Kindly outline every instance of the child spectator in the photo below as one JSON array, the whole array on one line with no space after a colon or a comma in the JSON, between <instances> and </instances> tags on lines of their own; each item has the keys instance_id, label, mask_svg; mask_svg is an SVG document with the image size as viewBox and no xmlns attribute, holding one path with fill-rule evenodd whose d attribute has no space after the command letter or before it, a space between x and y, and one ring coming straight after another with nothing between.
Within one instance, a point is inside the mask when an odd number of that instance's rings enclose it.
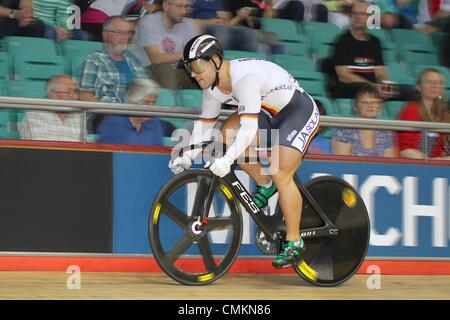
<instances>
[{"instance_id":1,"label":"child spectator","mask_svg":"<svg viewBox=\"0 0 450 320\"><path fill-rule=\"evenodd\" d=\"M343 128L338 128L335 133L332 140L332 146L333 154L342 155L366 156L373 157L392 157L396 156L396 150L392 133L390 131L367 129ZM363 118L375 119L381 112L383 106L383 102L376 88L370 85L366 85L358 90L355 97L355 116Z\"/></svg>"}]
</instances>

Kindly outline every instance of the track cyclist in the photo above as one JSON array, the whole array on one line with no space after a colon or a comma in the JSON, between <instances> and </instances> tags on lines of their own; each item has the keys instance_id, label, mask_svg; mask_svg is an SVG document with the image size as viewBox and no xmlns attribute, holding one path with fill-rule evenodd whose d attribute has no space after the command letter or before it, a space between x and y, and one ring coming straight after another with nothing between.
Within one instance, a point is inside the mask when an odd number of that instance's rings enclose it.
<instances>
[{"instance_id":1,"label":"track cyclist","mask_svg":"<svg viewBox=\"0 0 450 320\"><path fill-rule=\"evenodd\" d=\"M224 59L221 43L214 37L209 35L201 35L193 38L185 45L183 57L186 70L196 80L203 91L203 107L200 117L194 124L190 142L195 143L210 140L212 131L220 113L222 103L238 106L237 111L226 120L221 129L221 134L228 146L225 154L213 162L209 167L213 174L224 178L230 171L230 167L237 158L246 152L251 152L263 130L277 130L278 138L271 142L271 148L269 174L264 172L260 163L239 163L240 167L254 179L257 185L256 192L251 196L260 209L266 206L270 197L278 191L280 205L286 225L286 237L281 249L272 264L276 268L286 268L298 262L305 246L300 236L300 226L302 206L302 198L293 178L301 164L309 144L319 127L319 111L314 101L290 74L278 65L262 59L248 58L228 61ZM169 168L177 174L190 167L195 156L195 149L169 162Z\"/></svg>"}]
</instances>

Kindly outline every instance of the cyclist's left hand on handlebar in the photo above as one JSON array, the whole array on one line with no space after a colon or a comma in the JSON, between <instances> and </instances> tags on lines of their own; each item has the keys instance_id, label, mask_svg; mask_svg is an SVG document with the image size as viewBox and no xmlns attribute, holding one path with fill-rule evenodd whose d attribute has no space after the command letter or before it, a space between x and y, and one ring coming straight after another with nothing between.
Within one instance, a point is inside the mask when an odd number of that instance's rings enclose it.
<instances>
[{"instance_id":1,"label":"cyclist's left hand on handlebar","mask_svg":"<svg viewBox=\"0 0 450 320\"><path fill-rule=\"evenodd\" d=\"M190 157L186 155L184 155L182 156L170 161L168 166L174 174L177 174L183 172L183 171L188 169L191 167L192 161Z\"/></svg>"},{"instance_id":2,"label":"cyclist's left hand on handlebar","mask_svg":"<svg viewBox=\"0 0 450 320\"><path fill-rule=\"evenodd\" d=\"M209 168L213 173L214 174L222 178L228 174L231 170L231 166L233 163L235 161L228 156L226 155L222 157L217 159L210 165L209 166L209 162L205 167L206 168L210 167Z\"/></svg>"}]
</instances>

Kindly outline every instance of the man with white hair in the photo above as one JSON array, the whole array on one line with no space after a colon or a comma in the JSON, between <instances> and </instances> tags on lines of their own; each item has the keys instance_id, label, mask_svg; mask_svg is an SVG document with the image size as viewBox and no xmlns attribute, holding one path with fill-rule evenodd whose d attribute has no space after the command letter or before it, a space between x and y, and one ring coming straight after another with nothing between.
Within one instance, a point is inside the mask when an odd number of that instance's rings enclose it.
<instances>
[{"instance_id":1,"label":"man with white hair","mask_svg":"<svg viewBox=\"0 0 450 320\"><path fill-rule=\"evenodd\" d=\"M135 56L127 50L134 33L134 24L126 20L120 16L114 16L107 19L103 26L103 30L104 48L88 55L78 72L78 76L80 87L80 100L119 103L125 103L125 98L126 88L131 81L136 78L147 78L144 70ZM90 132L94 131L96 126L100 121L102 117L94 115L89 119L88 128Z\"/></svg>"},{"instance_id":2,"label":"man with white hair","mask_svg":"<svg viewBox=\"0 0 450 320\"><path fill-rule=\"evenodd\" d=\"M23 121L18 127L21 139L30 140L75 141L82 141L82 119L83 115L79 113L36 111L27 111ZM54 75L48 80L46 89L48 99L78 100L78 88L76 83L70 76L64 75Z\"/></svg>"},{"instance_id":3,"label":"man with white hair","mask_svg":"<svg viewBox=\"0 0 450 320\"><path fill-rule=\"evenodd\" d=\"M112 102L124 103L125 99L125 93L128 85L134 78L145 78L147 77L137 58L127 50L134 33L134 24L119 16L115 16L110 18L104 23L103 30L104 48L88 55L85 60L79 73L80 93L80 100Z\"/></svg>"},{"instance_id":4,"label":"man with white hair","mask_svg":"<svg viewBox=\"0 0 450 320\"><path fill-rule=\"evenodd\" d=\"M105 117L99 125L96 132L99 136L98 142L102 143L121 144L146 145L163 145L163 125L160 119L147 117L139 117L115 115ZM157 99L159 88L158 84L152 80L139 78L133 81L128 87L126 96L128 104L149 105L153 105Z\"/></svg>"}]
</instances>

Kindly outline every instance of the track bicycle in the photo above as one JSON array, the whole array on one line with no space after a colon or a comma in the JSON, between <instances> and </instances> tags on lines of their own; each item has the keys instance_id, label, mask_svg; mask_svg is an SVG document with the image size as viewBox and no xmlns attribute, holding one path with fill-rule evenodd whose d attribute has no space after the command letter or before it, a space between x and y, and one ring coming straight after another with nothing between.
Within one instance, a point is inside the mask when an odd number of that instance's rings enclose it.
<instances>
[{"instance_id":1,"label":"track bicycle","mask_svg":"<svg viewBox=\"0 0 450 320\"><path fill-rule=\"evenodd\" d=\"M149 237L151 249L155 259L163 271L174 280L184 285L207 285L217 280L225 274L233 264L240 250L243 233L243 217L241 206L247 211L256 224L255 240L258 247L265 254L273 255L278 253L286 232L282 213L280 207L276 206L273 215L261 209L253 202L251 195L236 175L235 170L238 166L235 161L231 168L231 172L223 178L216 177L209 169L198 169L192 168L174 176L165 184L155 198L149 217ZM303 206L300 233L305 243L306 250L302 253L301 260L293 266L297 274L309 283L318 286L336 286L348 280L360 267L364 259L368 248L370 229L369 217L364 202L352 186L343 180L333 176L323 176L311 179L304 184L295 175L295 181L303 197ZM223 153L224 147L222 143L208 141L182 148L177 152L180 156L184 151L200 148L213 159Z\"/></svg>"}]
</instances>

